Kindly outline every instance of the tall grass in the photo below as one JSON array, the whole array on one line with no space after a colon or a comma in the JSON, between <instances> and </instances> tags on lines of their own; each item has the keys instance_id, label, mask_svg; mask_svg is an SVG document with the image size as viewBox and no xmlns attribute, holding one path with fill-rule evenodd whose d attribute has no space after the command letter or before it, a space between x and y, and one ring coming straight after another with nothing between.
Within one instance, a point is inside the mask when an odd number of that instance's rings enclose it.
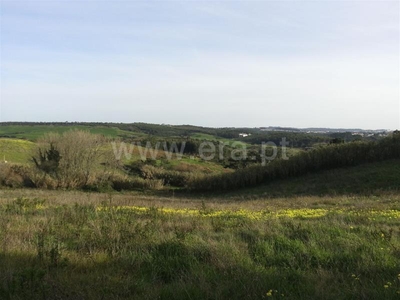
<instances>
[{"instance_id":1,"label":"tall grass","mask_svg":"<svg viewBox=\"0 0 400 300\"><path fill-rule=\"evenodd\" d=\"M340 206L323 214L317 209L304 208L269 211L218 211L204 204L198 208L196 214L180 212L172 208L149 206L145 209L115 206L111 198L105 203L94 205L84 196L75 200L80 204L61 204L41 198L19 198L0 202L0 299L293 299L397 299L400 291L400 238L398 213L398 195L389 203L380 203L379 209L365 206L361 209ZM252 218L255 213L261 218ZM352 199L357 203L363 199Z\"/></svg>"}]
</instances>

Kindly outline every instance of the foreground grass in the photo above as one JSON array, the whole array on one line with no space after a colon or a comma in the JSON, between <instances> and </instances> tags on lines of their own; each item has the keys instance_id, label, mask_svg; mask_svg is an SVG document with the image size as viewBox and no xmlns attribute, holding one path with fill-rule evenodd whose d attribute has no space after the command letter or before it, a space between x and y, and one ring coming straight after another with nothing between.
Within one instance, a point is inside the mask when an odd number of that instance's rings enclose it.
<instances>
[{"instance_id":1,"label":"foreground grass","mask_svg":"<svg viewBox=\"0 0 400 300\"><path fill-rule=\"evenodd\" d=\"M12 190L0 192L0 299L122 299L127 298L156 299L398 299L400 291L400 196L395 194L383 194L378 197L304 197L300 198L247 201L211 199L205 202L200 199L170 198L127 194L113 195L47 191Z\"/></svg>"}]
</instances>

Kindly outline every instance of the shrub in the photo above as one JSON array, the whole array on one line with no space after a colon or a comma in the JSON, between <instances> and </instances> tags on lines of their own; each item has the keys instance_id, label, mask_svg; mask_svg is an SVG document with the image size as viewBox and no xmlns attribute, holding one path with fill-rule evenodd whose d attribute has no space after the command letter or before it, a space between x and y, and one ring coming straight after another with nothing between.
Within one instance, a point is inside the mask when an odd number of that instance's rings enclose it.
<instances>
[{"instance_id":1,"label":"shrub","mask_svg":"<svg viewBox=\"0 0 400 300\"><path fill-rule=\"evenodd\" d=\"M15 188L26 187L35 187L35 184L32 179L30 175L30 168L26 166L12 164L0 163L0 186Z\"/></svg>"},{"instance_id":2,"label":"shrub","mask_svg":"<svg viewBox=\"0 0 400 300\"><path fill-rule=\"evenodd\" d=\"M95 135L85 131L73 130L60 134L49 134L39 141L38 149L36 154L33 158L36 168L56 182L56 188L81 188L88 185L94 180L96 171L101 162L106 156L108 161L110 158L104 149L105 142L105 138L99 135ZM47 177L43 175L42 180Z\"/></svg>"},{"instance_id":3,"label":"shrub","mask_svg":"<svg viewBox=\"0 0 400 300\"><path fill-rule=\"evenodd\" d=\"M115 190L117 191L128 190L126 191L133 190L138 190L147 189L158 190L162 188L163 184L162 180L146 179L145 179L138 177L127 176L127 175L114 174L114 175L110 177L109 182L111 183L111 187Z\"/></svg>"}]
</instances>

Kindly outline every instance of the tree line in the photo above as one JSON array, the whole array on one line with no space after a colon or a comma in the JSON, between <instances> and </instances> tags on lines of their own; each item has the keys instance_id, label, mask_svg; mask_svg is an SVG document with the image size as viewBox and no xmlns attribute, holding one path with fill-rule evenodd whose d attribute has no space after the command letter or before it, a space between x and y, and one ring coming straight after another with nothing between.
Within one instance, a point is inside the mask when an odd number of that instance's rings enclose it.
<instances>
[{"instance_id":1,"label":"tree line","mask_svg":"<svg viewBox=\"0 0 400 300\"><path fill-rule=\"evenodd\" d=\"M389 136L378 141L366 142L358 142L338 144L333 144L309 151L305 151L292 157L288 160L278 159L271 161L267 166L256 165L241 169L231 173L206 176L193 180L188 183L187 188L192 191L216 191L229 190L247 187L269 182L279 179L284 179L303 175L309 173L337 168L355 166L360 164L400 158L400 133L396 132Z\"/></svg>"}]
</instances>

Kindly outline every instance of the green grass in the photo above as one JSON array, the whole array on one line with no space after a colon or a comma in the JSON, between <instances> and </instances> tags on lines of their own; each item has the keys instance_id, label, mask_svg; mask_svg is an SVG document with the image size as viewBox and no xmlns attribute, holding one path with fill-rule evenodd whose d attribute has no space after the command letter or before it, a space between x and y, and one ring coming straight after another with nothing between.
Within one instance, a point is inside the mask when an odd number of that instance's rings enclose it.
<instances>
[{"instance_id":1,"label":"green grass","mask_svg":"<svg viewBox=\"0 0 400 300\"><path fill-rule=\"evenodd\" d=\"M48 191L11 190L0 192L0 287L0 299L264 299L398 299L400 290L400 196L396 194L377 197L351 197L339 196L328 198L316 197L239 202L215 198L203 203L200 199L160 199L153 197L118 194L114 195ZM316 201L320 204L317 210L309 206ZM183 209L191 206L191 211Z\"/></svg>"},{"instance_id":2,"label":"green grass","mask_svg":"<svg viewBox=\"0 0 400 300\"><path fill-rule=\"evenodd\" d=\"M25 139L29 140L34 141L41 137L47 133L51 132L62 133L67 131L76 129L83 130L87 130L95 134L100 134L111 137L126 136L131 136L136 133L131 132L112 127L94 126L72 125L59 126L49 125L36 125L32 126L22 125L4 125L0 127L0 137L8 137L12 138Z\"/></svg>"},{"instance_id":3,"label":"green grass","mask_svg":"<svg viewBox=\"0 0 400 300\"><path fill-rule=\"evenodd\" d=\"M168 161L164 167L168 169L182 171L186 170L192 172L215 173L222 173L232 171L225 168L221 165L215 162L211 161L206 161L195 157L191 158L186 156L179 160L177 159L172 160Z\"/></svg>"},{"instance_id":4,"label":"green grass","mask_svg":"<svg viewBox=\"0 0 400 300\"><path fill-rule=\"evenodd\" d=\"M226 194L188 195L170 190L154 193L86 193L74 191L51 191L35 189L0 189L0 299L297 299L398 299L400 294L400 159L381 162L316 173ZM0 139L0 149L16 162L23 163L34 143L22 140ZM211 165L199 160L186 159L167 163L160 157L158 163L164 167L199 170ZM220 170L214 165L213 173Z\"/></svg>"},{"instance_id":5,"label":"green grass","mask_svg":"<svg viewBox=\"0 0 400 300\"><path fill-rule=\"evenodd\" d=\"M200 133L195 133L190 136L195 139L207 140L214 141L218 140L225 141L231 141L228 139L226 139L215 136L210 134Z\"/></svg>"},{"instance_id":6,"label":"green grass","mask_svg":"<svg viewBox=\"0 0 400 300\"><path fill-rule=\"evenodd\" d=\"M292 179L280 180L252 188L245 189L226 195L229 197L230 195L256 197L297 197L300 195L315 195L319 196L328 195L342 195L361 194L368 195L385 191L399 192L400 188L400 160L387 160L389 161L365 164L356 167L342 168L314 173Z\"/></svg>"},{"instance_id":7,"label":"green grass","mask_svg":"<svg viewBox=\"0 0 400 300\"><path fill-rule=\"evenodd\" d=\"M30 160L35 147L35 145L33 142L22 140L16 139L12 139L0 138L0 159L1 161L5 160L11 163L15 163L24 164Z\"/></svg>"}]
</instances>

